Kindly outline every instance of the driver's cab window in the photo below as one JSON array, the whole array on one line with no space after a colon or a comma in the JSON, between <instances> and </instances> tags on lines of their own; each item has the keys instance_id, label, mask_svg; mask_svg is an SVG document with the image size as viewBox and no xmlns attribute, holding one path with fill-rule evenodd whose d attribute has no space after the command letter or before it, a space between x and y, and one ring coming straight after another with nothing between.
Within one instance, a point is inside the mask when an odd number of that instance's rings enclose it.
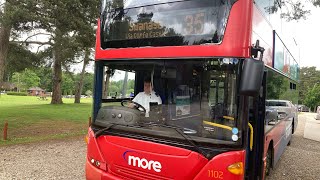
<instances>
[{"instance_id":1,"label":"driver's cab window","mask_svg":"<svg viewBox=\"0 0 320 180\"><path fill-rule=\"evenodd\" d=\"M105 67L104 81L103 86L103 99L108 100L113 103L105 103L104 106L109 105L120 105L120 100L125 99L133 99L135 94L134 90L135 88L135 72L122 70L113 69L108 69L108 67Z\"/></svg>"},{"instance_id":2,"label":"driver's cab window","mask_svg":"<svg viewBox=\"0 0 320 180\"><path fill-rule=\"evenodd\" d=\"M107 62L104 71L102 104L97 116L96 121L106 124L110 123L131 126L137 126L143 129L151 129L165 136L169 136L176 135L177 132L173 129L162 127L162 125L181 129L185 133L195 137L230 141L237 142L241 134L240 126L241 122L237 117L237 112L238 100L237 93L240 64L238 59L195 59L193 60L158 60L129 63L125 61L113 62Z\"/></svg>"}]
</instances>

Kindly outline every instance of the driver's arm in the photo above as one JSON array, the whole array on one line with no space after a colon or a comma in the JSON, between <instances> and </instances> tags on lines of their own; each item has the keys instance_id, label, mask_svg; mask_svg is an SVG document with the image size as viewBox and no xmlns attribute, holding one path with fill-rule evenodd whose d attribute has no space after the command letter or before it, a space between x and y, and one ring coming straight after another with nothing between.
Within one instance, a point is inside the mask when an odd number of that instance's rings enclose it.
<instances>
[{"instance_id":1,"label":"driver's arm","mask_svg":"<svg viewBox=\"0 0 320 180\"><path fill-rule=\"evenodd\" d=\"M139 92L132 101L136 102L137 103L141 104L141 101L140 103L141 99L141 95ZM135 104L134 106L134 103L129 103L128 106L130 108L134 108Z\"/></svg>"}]
</instances>

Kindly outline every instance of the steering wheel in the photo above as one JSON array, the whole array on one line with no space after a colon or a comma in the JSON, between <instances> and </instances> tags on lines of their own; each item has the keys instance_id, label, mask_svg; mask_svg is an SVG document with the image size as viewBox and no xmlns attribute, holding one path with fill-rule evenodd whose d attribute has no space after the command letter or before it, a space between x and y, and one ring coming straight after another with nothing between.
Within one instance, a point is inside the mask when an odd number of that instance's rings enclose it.
<instances>
[{"instance_id":1,"label":"steering wheel","mask_svg":"<svg viewBox=\"0 0 320 180\"><path fill-rule=\"evenodd\" d=\"M126 106L124 104L125 102L129 103L127 102L132 103L133 103L135 108L136 109L142 112L146 113L146 109L140 104L136 102L128 100L123 100L121 103L122 106Z\"/></svg>"}]
</instances>

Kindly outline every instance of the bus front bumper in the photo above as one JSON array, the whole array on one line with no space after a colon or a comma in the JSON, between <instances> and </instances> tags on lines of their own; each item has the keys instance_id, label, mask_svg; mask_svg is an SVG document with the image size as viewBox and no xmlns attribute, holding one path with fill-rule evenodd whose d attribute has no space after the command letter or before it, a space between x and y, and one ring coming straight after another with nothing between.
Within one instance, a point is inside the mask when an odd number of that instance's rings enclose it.
<instances>
[{"instance_id":1,"label":"bus front bumper","mask_svg":"<svg viewBox=\"0 0 320 180\"><path fill-rule=\"evenodd\" d=\"M89 180L107 180L105 179L112 180L122 180L122 179L115 176L109 173L97 168L90 163L88 159L87 158L86 165L86 179Z\"/></svg>"}]
</instances>

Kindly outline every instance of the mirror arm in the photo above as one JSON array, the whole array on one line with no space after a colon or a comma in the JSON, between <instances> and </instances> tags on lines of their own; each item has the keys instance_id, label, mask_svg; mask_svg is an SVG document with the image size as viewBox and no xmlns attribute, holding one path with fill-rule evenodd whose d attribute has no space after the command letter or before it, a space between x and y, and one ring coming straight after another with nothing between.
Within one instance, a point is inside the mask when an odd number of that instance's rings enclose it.
<instances>
[{"instance_id":1,"label":"mirror arm","mask_svg":"<svg viewBox=\"0 0 320 180\"><path fill-rule=\"evenodd\" d=\"M260 55L259 60L262 61L263 59L263 55L265 50L264 48L260 46L259 40L257 40L255 45L254 43L251 47L251 55L253 58L257 58L258 56L258 52L260 52Z\"/></svg>"}]
</instances>

